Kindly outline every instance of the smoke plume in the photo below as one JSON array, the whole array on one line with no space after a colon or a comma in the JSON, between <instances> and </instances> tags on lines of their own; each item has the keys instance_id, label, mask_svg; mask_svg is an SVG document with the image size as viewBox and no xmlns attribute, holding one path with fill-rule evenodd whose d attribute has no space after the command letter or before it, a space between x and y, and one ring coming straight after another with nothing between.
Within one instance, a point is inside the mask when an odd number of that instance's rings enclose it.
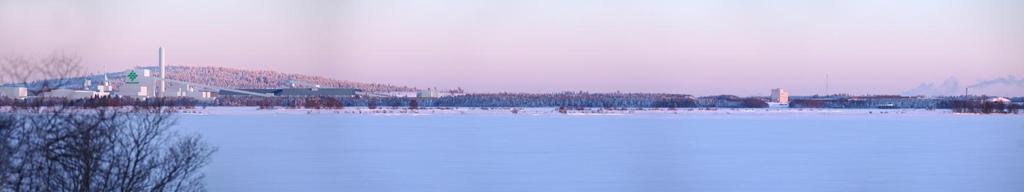
<instances>
[{"instance_id":1,"label":"smoke plume","mask_svg":"<svg viewBox=\"0 0 1024 192\"><path fill-rule=\"evenodd\" d=\"M981 80L974 84L969 85L965 87L961 87L959 81L954 77L947 78L944 82L938 85L931 83L922 83L917 87L901 93L905 95L946 96L962 95L965 94L965 88L970 90L970 94L989 94L993 93L1012 94L1015 96L1019 93L1024 93L1024 79L1019 79L1015 76L1009 74L1008 76L987 80ZM1006 88L1010 88L1011 92L1005 92ZM1004 92L998 92L1001 87Z\"/></svg>"},{"instance_id":2,"label":"smoke plume","mask_svg":"<svg viewBox=\"0 0 1024 192\"><path fill-rule=\"evenodd\" d=\"M1024 79L1018 79L1012 75L1007 76L994 79L981 81L975 84L969 86L966 88L973 89L977 88L980 89L988 87L995 85L1007 85L1015 87L1024 87Z\"/></svg>"},{"instance_id":3,"label":"smoke plume","mask_svg":"<svg viewBox=\"0 0 1024 192\"><path fill-rule=\"evenodd\" d=\"M959 92L960 88L958 79L954 77L948 77L943 83L939 85L935 85L934 83L923 83L917 87L902 93L904 95L915 95L938 96L942 96L955 95Z\"/></svg>"}]
</instances>

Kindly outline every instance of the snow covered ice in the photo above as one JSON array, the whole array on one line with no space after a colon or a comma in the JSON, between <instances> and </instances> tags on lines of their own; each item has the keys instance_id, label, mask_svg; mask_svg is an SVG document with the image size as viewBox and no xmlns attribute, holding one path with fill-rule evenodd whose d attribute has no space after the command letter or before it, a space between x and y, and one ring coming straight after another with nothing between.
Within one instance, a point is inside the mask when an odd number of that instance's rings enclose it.
<instances>
[{"instance_id":1,"label":"snow covered ice","mask_svg":"<svg viewBox=\"0 0 1024 192\"><path fill-rule=\"evenodd\" d=\"M198 114L182 114L176 129L184 133L198 132L219 149L205 172L210 191L711 191L1022 191L1024 187L1024 115L967 115L950 113L946 110L770 110L761 109L704 111L700 110L612 112L559 114L555 109L531 108L514 114L506 110L421 110L416 113L360 114L366 109L324 110L263 110L221 107L207 109Z\"/></svg>"}]
</instances>

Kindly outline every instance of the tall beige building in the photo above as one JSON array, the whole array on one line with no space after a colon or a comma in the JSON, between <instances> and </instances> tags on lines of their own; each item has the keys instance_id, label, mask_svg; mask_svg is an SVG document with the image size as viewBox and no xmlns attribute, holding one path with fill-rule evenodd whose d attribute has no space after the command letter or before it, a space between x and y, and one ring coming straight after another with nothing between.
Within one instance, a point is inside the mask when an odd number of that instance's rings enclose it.
<instances>
[{"instance_id":1,"label":"tall beige building","mask_svg":"<svg viewBox=\"0 0 1024 192\"><path fill-rule=\"evenodd\" d=\"M777 89L772 89L771 96L771 102L784 103L788 103L789 101L789 96L788 92L787 92L781 88L775 88Z\"/></svg>"}]
</instances>

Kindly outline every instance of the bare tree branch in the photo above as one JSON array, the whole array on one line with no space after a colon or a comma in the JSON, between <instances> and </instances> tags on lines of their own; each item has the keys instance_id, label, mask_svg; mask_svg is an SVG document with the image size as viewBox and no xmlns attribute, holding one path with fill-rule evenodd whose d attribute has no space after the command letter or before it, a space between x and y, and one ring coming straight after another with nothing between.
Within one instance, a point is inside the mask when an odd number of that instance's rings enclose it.
<instances>
[{"instance_id":1,"label":"bare tree branch","mask_svg":"<svg viewBox=\"0 0 1024 192\"><path fill-rule=\"evenodd\" d=\"M55 89L64 87L70 84L72 79L84 75L84 69L81 65L81 57L73 54L67 54L63 52L55 52L50 55L39 59L35 59L25 56L7 56L2 59L0 65L0 76L5 82L26 87L33 94L37 95Z\"/></svg>"},{"instance_id":2,"label":"bare tree branch","mask_svg":"<svg viewBox=\"0 0 1024 192\"><path fill-rule=\"evenodd\" d=\"M0 191L203 191L201 168L206 165L215 149L206 144L197 136L181 136L168 129L177 120L168 108L160 106L151 106L144 108L82 108L69 105L39 107L29 110L1 109L0 118L0 176Z\"/></svg>"},{"instance_id":3,"label":"bare tree branch","mask_svg":"<svg viewBox=\"0 0 1024 192\"><path fill-rule=\"evenodd\" d=\"M33 77L36 73L36 68L31 66L34 62L33 63L32 59L25 56L7 56L2 58L0 65L0 72L2 72L2 75L0 75L6 83L19 84L23 86L28 86L28 82L32 80Z\"/></svg>"}]
</instances>

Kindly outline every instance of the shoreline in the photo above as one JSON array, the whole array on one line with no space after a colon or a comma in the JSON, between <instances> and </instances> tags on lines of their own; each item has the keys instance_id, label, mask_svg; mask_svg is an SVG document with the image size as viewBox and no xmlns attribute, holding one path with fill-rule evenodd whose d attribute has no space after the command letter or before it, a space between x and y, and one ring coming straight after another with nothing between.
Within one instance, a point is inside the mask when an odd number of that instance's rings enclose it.
<instances>
[{"instance_id":1,"label":"shoreline","mask_svg":"<svg viewBox=\"0 0 1024 192\"><path fill-rule=\"evenodd\" d=\"M926 109L800 109L784 108L778 109L766 108L692 108L671 110L667 109L621 110L604 110L600 109L580 110L571 110L564 113L559 112L558 108L549 107L527 108L452 108L438 109L434 108L420 109L369 109L365 107L348 107L340 109L309 109L295 108L261 109L254 107L217 106L213 107L180 110L184 114L208 115L259 114L297 114L320 115L336 114L341 115L404 115L408 116L425 115L500 115L523 116L539 115L564 116L619 116L642 115L769 115L903 115L926 114L971 115L981 115L983 114L955 113L951 110L945 109L936 109L932 110ZM990 114L997 116L1017 116L1021 114Z\"/></svg>"}]
</instances>

